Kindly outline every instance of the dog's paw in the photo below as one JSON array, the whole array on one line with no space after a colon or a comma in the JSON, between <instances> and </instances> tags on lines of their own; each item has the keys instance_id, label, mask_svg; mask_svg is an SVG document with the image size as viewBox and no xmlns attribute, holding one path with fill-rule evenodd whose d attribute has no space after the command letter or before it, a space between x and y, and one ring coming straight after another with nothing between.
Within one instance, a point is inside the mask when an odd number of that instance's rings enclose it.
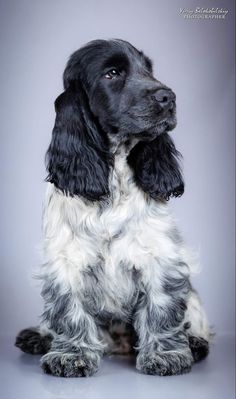
<instances>
[{"instance_id":1,"label":"dog's paw","mask_svg":"<svg viewBox=\"0 0 236 399\"><path fill-rule=\"evenodd\" d=\"M55 376L66 377L85 377L93 375L98 369L100 362L100 356L95 353L91 352L85 354L71 353L49 352L40 359L41 366L44 372Z\"/></svg>"},{"instance_id":2,"label":"dog's paw","mask_svg":"<svg viewBox=\"0 0 236 399\"><path fill-rule=\"evenodd\" d=\"M189 345L192 352L193 357L195 362L202 360L207 357L207 356L209 353L209 343L204 338L192 336L189 336Z\"/></svg>"},{"instance_id":3,"label":"dog's paw","mask_svg":"<svg viewBox=\"0 0 236 399\"><path fill-rule=\"evenodd\" d=\"M193 362L193 358L190 349L182 352L173 351L165 352L148 352L142 351L138 354L137 359L136 366L139 371L145 374L157 375L161 376L176 375L186 373L190 371Z\"/></svg>"},{"instance_id":4,"label":"dog's paw","mask_svg":"<svg viewBox=\"0 0 236 399\"><path fill-rule=\"evenodd\" d=\"M16 338L15 345L17 347L23 351L23 352L31 354L44 354L48 352L50 348L52 340L52 336L48 334L49 335L41 335L38 329L36 328L29 328L21 331Z\"/></svg>"}]
</instances>

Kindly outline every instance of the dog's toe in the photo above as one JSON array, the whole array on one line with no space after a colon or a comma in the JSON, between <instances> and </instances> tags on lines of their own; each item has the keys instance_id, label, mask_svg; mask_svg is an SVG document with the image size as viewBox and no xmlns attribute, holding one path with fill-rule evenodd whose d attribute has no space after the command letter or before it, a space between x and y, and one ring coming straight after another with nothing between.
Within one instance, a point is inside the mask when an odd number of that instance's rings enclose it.
<instances>
[{"instance_id":1,"label":"dog's toe","mask_svg":"<svg viewBox=\"0 0 236 399\"><path fill-rule=\"evenodd\" d=\"M49 352L41 358L41 366L44 372L55 376L66 377L85 377L93 375L98 369L99 364L100 360L99 356L94 355L88 356L81 355L74 353Z\"/></svg>"},{"instance_id":2,"label":"dog's toe","mask_svg":"<svg viewBox=\"0 0 236 399\"><path fill-rule=\"evenodd\" d=\"M146 374L158 375L162 376L175 375L186 373L190 371L193 361L193 359L190 351L187 350L183 352L172 351L168 352L156 352L150 353L140 352L137 358L136 366L139 371Z\"/></svg>"}]
</instances>

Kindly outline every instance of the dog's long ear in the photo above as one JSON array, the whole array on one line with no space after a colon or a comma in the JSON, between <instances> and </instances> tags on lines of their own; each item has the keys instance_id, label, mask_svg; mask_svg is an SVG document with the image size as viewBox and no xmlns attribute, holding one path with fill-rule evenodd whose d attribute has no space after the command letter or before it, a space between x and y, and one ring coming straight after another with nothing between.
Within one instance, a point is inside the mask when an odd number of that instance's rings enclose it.
<instances>
[{"instance_id":1,"label":"dog's long ear","mask_svg":"<svg viewBox=\"0 0 236 399\"><path fill-rule=\"evenodd\" d=\"M109 155L107 138L105 134L99 127L90 110L86 93L78 82L70 86L55 100L56 120L52 135L52 139L46 155L46 163L48 175L46 180L52 183L64 193L71 196L80 195L92 201L100 199L109 194L108 183L109 168L111 163L111 160Z\"/></svg>"},{"instance_id":2,"label":"dog's long ear","mask_svg":"<svg viewBox=\"0 0 236 399\"><path fill-rule=\"evenodd\" d=\"M179 159L181 155L176 149L172 140L167 133L163 133L154 140L150 142L139 142L131 151L128 157L128 164L132 167L137 184L147 193L152 197L158 199L163 199L168 200L171 196L178 197L182 195L184 191L184 183L179 163Z\"/></svg>"}]
</instances>

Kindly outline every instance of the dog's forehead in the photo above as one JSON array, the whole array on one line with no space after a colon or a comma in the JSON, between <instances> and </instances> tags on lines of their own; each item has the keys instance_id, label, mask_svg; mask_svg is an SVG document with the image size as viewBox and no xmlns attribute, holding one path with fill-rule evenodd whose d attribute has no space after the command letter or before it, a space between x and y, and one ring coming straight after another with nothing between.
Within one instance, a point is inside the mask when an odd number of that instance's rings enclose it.
<instances>
[{"instance_id":1,"label":"dog's forehead","mask_svg":"<svg viewBox=\"0 0 236 399\"><path fill-rule=\"evenodd\" d=\"M151 60L141 51L140 51L130 44L130 43L120 39L113 39L111 40L101 40L93 41L87 44L83 49L87 49L86 55L90 62L90 64L96 63L98 65L102 67L111 65L114 66L117 64L129 64L133 69L138 70L148 69L151 70L152 66Z\"/></svg>"},{"instance_id":2,"label":"dog's forehead","mask_svg":"<svg viewBox=\"0 0 236 399\"><path fill-rule=\"evenodd\" d=\"M71 55L68 61L63 75L64 87L67 88L69 84L80 77L86 84L90 84L92 80L98 76L105 67L115 67L117 61L118 67L127 65L129 70L135 73L139 73L144 74L152 72L152 62L143 52L138 50L128 42L120 39L113 39L111 40L96 40L89 42Z\"/></svg>"},{"instance_id":3,"label":"dog's forehead","mask_svg":"<svg viewBox=\"0 0 236 399\"><path fill-rule=\"evenodd\" d=\"M123 60L125 63L125 61L130 64L133 68L133 69L140 70L138 69L143 70L144 68L151 69L152 65L151 60L142 52L144 51L140 51L128 42L119 39L115 39L110 41L109 42L111 55L110 53L110 58L118 61Z\"/></svg>"}]
</instances>

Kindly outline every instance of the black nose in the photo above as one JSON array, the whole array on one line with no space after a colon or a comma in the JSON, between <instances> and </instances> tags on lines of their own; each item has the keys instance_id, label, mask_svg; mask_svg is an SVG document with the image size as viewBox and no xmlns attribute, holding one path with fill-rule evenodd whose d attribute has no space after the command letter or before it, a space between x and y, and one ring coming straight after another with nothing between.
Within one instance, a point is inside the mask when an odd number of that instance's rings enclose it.
<instances>
[{"instance_id":1,"label":"black nose","mask_svg":"<svg viewBox=\"0 0 236 399\"><path fill-rule=\"evenodd\" d=\"M176 97L174 93L171 89L161 88L163 89L159 89L155 94L155 97L162 109L167 109L172 108L176 99Z\"/></svg>"}]
</instances>

